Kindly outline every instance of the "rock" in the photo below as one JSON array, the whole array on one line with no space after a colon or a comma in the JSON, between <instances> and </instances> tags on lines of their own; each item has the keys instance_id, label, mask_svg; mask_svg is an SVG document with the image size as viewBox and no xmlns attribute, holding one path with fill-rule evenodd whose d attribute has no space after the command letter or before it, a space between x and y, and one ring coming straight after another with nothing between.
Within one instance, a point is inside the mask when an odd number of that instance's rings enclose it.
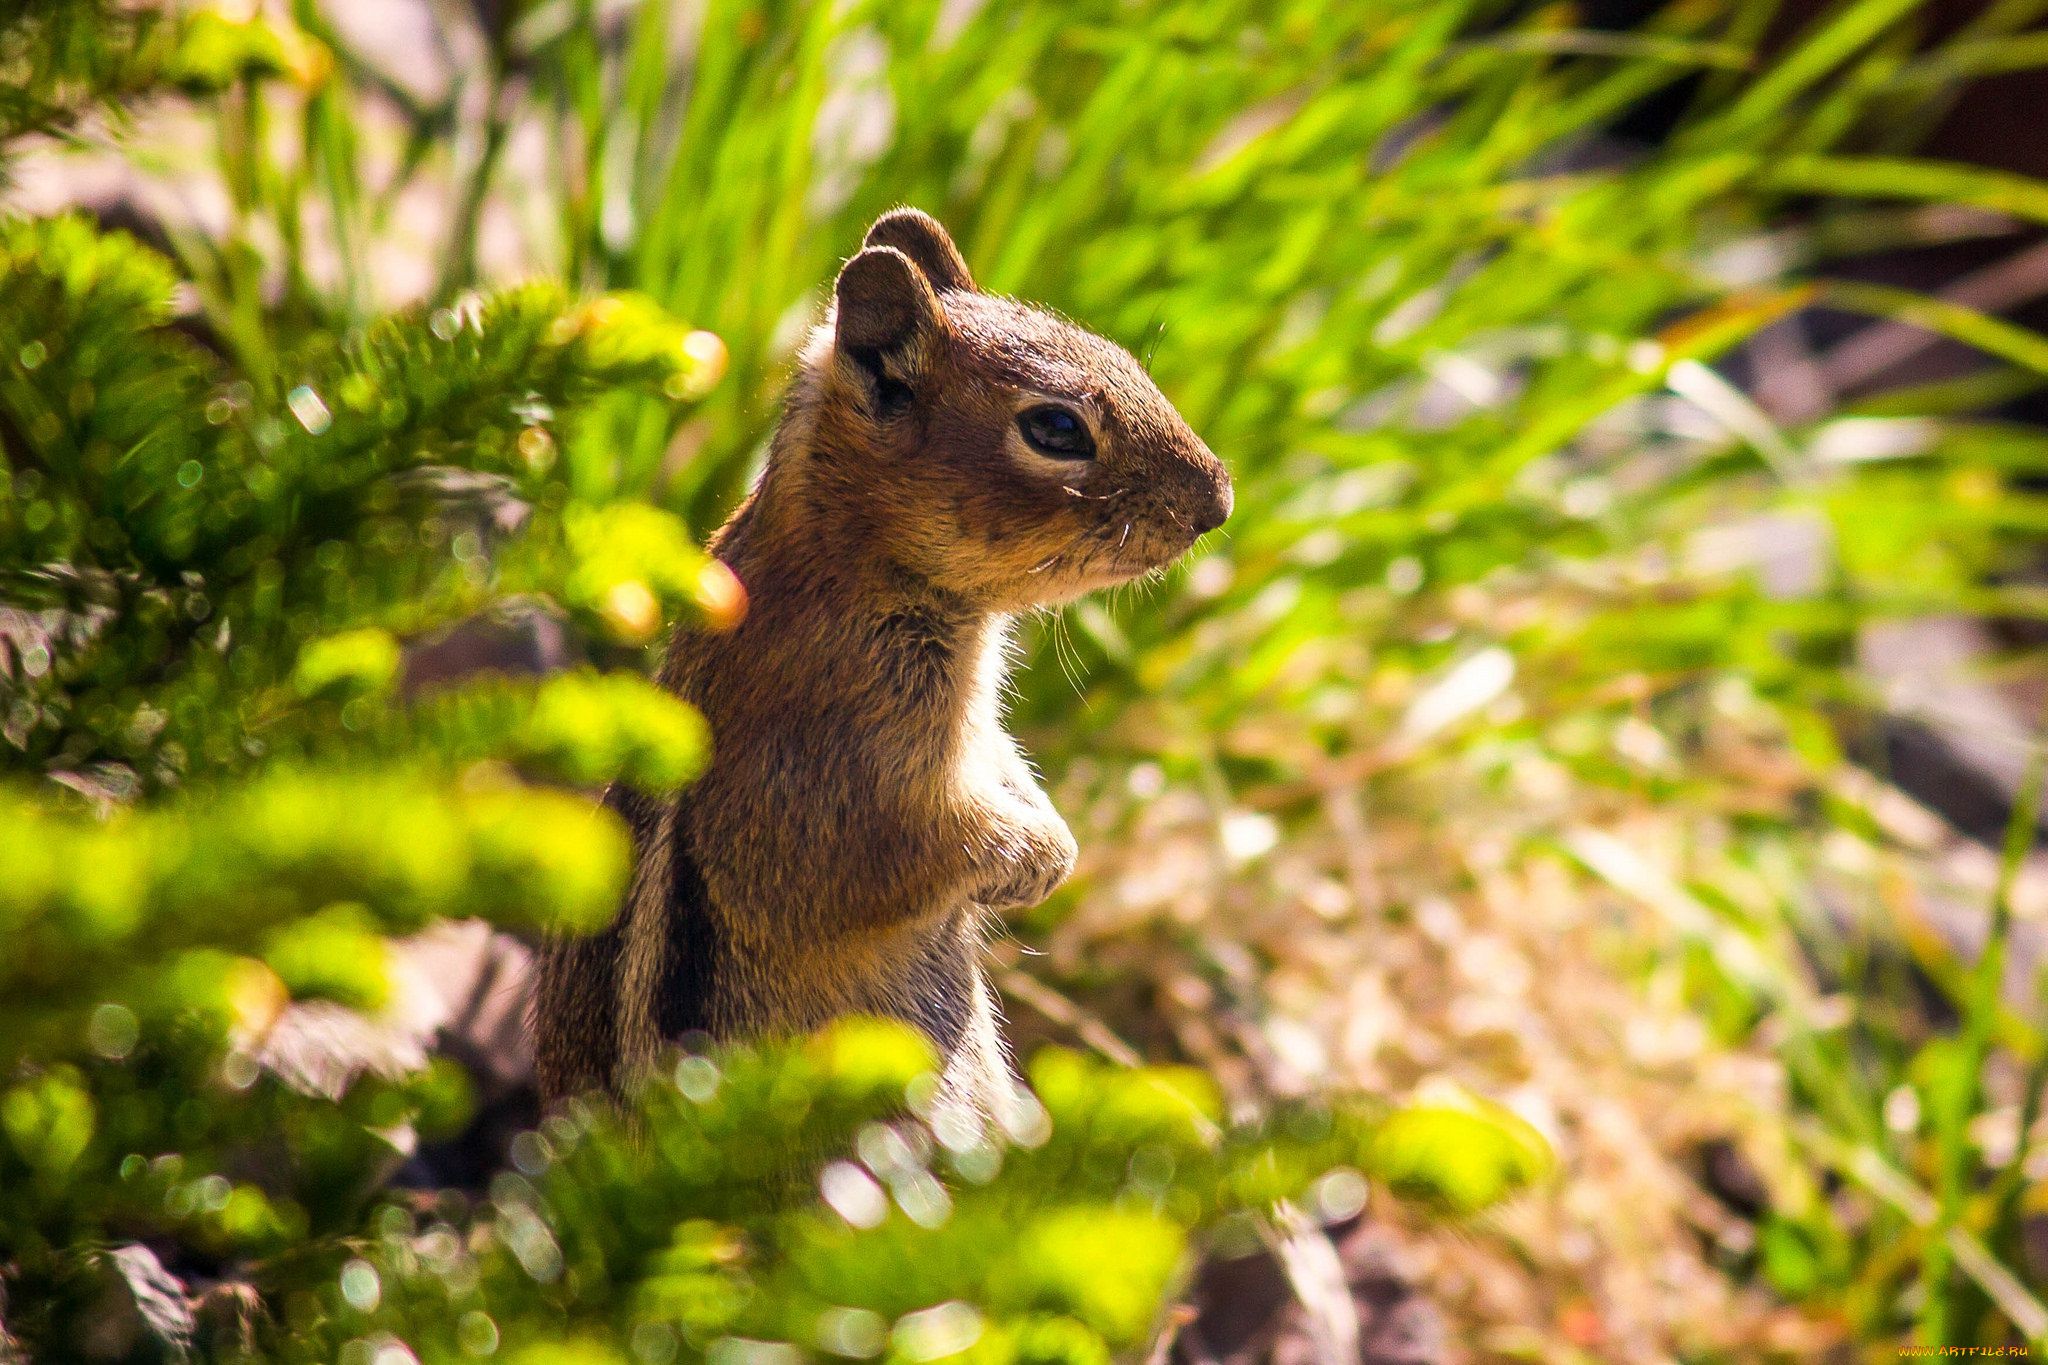
<instances>
[{"instance_id":1,"label":"rock","mask_svg":"<svg viewBox=\"0 0 2048 1365\"><path fill-rule=\"evenodd\" d=\"M1197 1314L1175 1342L1173 1358L1177 1365L1323 1365L1333 1334L1328 1324L1316 1321L1279 1257L1263 1250L1246 1256L1213 1259L1202 1267L1190 1296ZM1333 1254L1356 1317L1357 1365L1442 1365L1449 1353L1448 1331L1439 1308L1400 1270L1398 1246L1390 1230L1362 1219L1332 1230L1295 1233L1323 1238ZM1328 1306L1315 1310L1328 1317Z\"/></svg>"},{"instance_id":2,"label":"rock","mask_svg":"<svg viewBox=\"0 0 2048 1365\"><path fill-rule=\"evenodd\" d=\"M432 1050L446 1053L468 1068L487 1101L523 1084L532 1072L532 1048L522 1023L530 989L531 953L522 943L478 920L445 922L397 943L390 1005L374 1017L325 1000L296 1003L287 1008L254 1048L256 1061L295 1089L338 1099L362 1073L394 1079L423 1069Z\"/></svg>"},{"instance_id":3,"label":"rock","mask_svg":"<svg viewBox=\"0 0 2048 1365\"><path fill-rule=\"evenodd\" d=\"M98 1361L142 1362L182 1362L191 1357L196 1325L184 1284L166 1270L153 1250L140 1244L130 1244L102 1253L95 1258L104 1275L104 1287L80 1349L86 1359Z\"/></svg>"},{"instance_id":4,"label":"rock","mask_svg":"<svg viewBox=\"0 0 2048 1365\"><path fill-rule=\"evenodd\" d=\"M543 675L560 671L574 664L580 655L564 622L540 607L512 608L468 619L435 636L407 646L403 686L408 696L439 686L455 685L480 673Z\"/></svg>"}]
</instances>

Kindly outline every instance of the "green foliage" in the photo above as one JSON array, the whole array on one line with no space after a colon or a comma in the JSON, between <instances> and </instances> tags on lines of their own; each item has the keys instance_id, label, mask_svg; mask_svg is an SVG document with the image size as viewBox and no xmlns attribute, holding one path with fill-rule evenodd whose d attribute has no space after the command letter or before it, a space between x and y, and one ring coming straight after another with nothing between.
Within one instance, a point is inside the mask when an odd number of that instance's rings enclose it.
<instances>
[{"instance_id":1,"label":"green foliage","mask_svg":"<svg viewBox=\"0 0 2048 1365\"><path fill-rule=\"evenodd\" d=\"M985 286L1053 304L1132 346L1238 479L1229 535L1136 611L1085 603L1035 624L1014 707L1048 769L1087 799L1097 846L1138 841L1138 775L1295 839L1342 801L1445 828L1444 805L1481 800L1514 860L1573 859L1665 921L1622 955L1674 973L1718 1035L1783 1061L1797 1156L1779 1165L1752 1252L1728 1265L1868 1337L1987 1342L2032 1319L2007 1287L2039 1181L1971 1145L1989 1057L2043 1080L2039 1031L1986 998L1987 968L1902 931L1889 958L1810 911L1828 847L1886 836L1834 783L1862 696L1846 664L1857 626L1876 615L1956 608L2039 615L2039 594L2000 582L2039 548L2044 437L1983 413L2040 388L2048 350L2031 331L1948 302L1814 278L1836 256L1927 239L1926 203L2042 219L2039 184L1915 159L1913 142L1972 74L2040 60L2030 5L1998 6L1932 46L1911 0L1847 0L1777 41L1772 3L1673 4L1627 34L1580 32L1559 9L1407 0L778 4L477 6L480 65L432 101L379 72L306 0L287 22L81 3L20 3L0 17L0 156L122 100L185 98L217 131L227 228L166 232L166 255L76 216L0 222L0 1268L8 1332L58 1360L103 1299L105 1247L139 1238L235 1267L264 1293L264 1354L368 1362L394 1337L420 1357L783 1365L805 1355L1093 1364L1140 1351L1191 1255L1354 1168L1450 1217L1481 1210L1550 1168L1527 1125L1481 1100L1425 1098L1385 1116L1309 1105L1226 1126L1214 1081L1193 1070L1114 1072L1050 1051L1031 1070L1050 1125L985 1145L931 1109L915 1042L855 1027L763 1055L681 1059L624 1114L577 1106L523 1137L485 1199L379 1194L397 1136L458 1126L471 1094L452 1063L308 1094L255 1055L291 1000L375 1009L391 992L382 937L464 915L529 927L603 924L628 873L625 832L586 796L608 780L668 792L698 772L712 736L642 676L666 620L734 621L744 593L693 546L744 488L802 325L874 212L912 201L948 222ZM1996 359L1981 376L1777 419L1706 366L1815 304L1911 322ZM588 671L438 682L416 664L448 632L523 613L550 616L590 648ZM424 305L381 317L369 257L399 195L440 176L450 212ZM479 222L526 180L548 220L534 263L564 281L477 294ZM1694 859L1688 885L1651 883L1573 835L1623 809L1671 818ZM1701 531L1821 527L1819 581L1787 588ZM1170 926L1157 952L1253 1015L1252 950ZM1680 109L1667 138L1618 147L1613 121L1659 93ZM1931 1040L1901 954L1960 1007L1961 1035ZM531 114L549 147L546 173L506 174L511 127ZM1869 1007L1824 1024L1807 980L1815 960ZM406 154L374 168L359 114L395 110ZM1839 1177L1874 1193L1851 1226L1822 1189ZM1562 811L1517 794L1529 772L1569 784ZM1715 768L1730 728L1765 760ZM1925 1131L1890 1121L1902 1092L1933 1116ZM1092 887L1034 919L1049 934Z\"/></svg>"},{"instance_id":2,"label":"green foliage","mask_svg":"<svg viewBox=\"0 0 2048 1365\"><path fill-rule=\"evenodd\" d=\"M223 351L175 310L181 271L154 250L70 216L0 223L0 718L0 824L0 995L0 1273L9 1282L7 1328L41 1359L69 1356L103 1292L108 1241L156 1237L200 1255L274 1258L283 1283L319 1262L304 1257L356 1232L400 1131L445 1132L467 1113L467 1080L444 1062L414 1076L347 1078L333 1094L288 1084L253 1052L294 999L378 1011L390 997L386 935L465 915L530 926L592 929L610 918L630 867L625 830L583 794L615 780L672 791L700 767L707 741L696 714L633 673L571 673L537 682L490 676L438 688L411 680L410 650L511 594L631 653L653 633L643 622L621 636L606 614L627 571L647 577L648 612L694 610L705 560L651 509L626 548L590 531L617 514L576 502L562 476L553 433L603 397L636 387L686 405L716 379L717 350L647 301L530 286L332 333L276 315ZM201 93L280 74L304 51L268 30L198 15L164 77ZM126 89L114 47L154 21L138 13L89 38L54 13L0 30L21 43L102 45L46 88L8 87L46 103L5 130L57 118L55 101Z\"/></svg>"},{"instance_id":3,"label":"green foliage","mask_svg":"<svg viewBox=\"0 0 2048 1365\"><path fill-rule=\"evenodd\" d=\"M1429 1197L1459 1212L1472 1213L1495 1203L1515 1189L1538 1180L1548 1172L1552 1157L1546 1142L1525 1123L1501 1107L1454 1096L1459 1102L1420 1102L1390 1117L1373 1139L1369 1152L1372 1169L1398 1191Z\"/></svg>"},{"instance_id":4,"label":"green foliage","mask_svg":"<svg viewBox=\"0 0 2048 1365\"><path fill-rule=\"evenodd\" d=\"M150 790L248 769L252 757L331 752L336 731L373 727L376 699L339 693L389 683L397 661L366 621L416 634L473 612L493 596L484 548L494 506L515 508L531 522L525 537L545 546L602 514L574 508L552 459L554 414L626 384L689 392L703 368L682 346L688 330L651 319L644 305L571 305L560 291L535 285L452 310L388 320L341 346L316 333L279 363L283 377L261 390L166 326L173 275L164 260L120 236L99 236L77 218L7 228L0 398L23 441L0 500L0 538L12 600L43 609L2 689L18 764L27 769L122 763ZM551 587L550 571L577 586L559 595L586 620L600 617L592 583L615 584L619 549L586 535L520 569L532 588ZM672 536L657 584L673 603L702 557ZM560 744L574 701L547 702L549 743ZM578 772L587 781L610 776L596 760ZM284 694L287 678L310 706Z\"/></svg>"},{"instance_id":5,"label":"green foliage","mask_svg":"<svg viewBox=\"0 0 2048 1365\"><path fill-rule=\"evenodd\" d=\"M309 76L324 75L325 52L294 34L283 33L258 19L232 20L215 11L201 10L189 16L162 73L164 79L192 94L212 94L233 88L237 83L295 74Z\"/></svg>"},{"instance_id":6,"label":"green foliage","mask_svg":"<svg viewBox=\"0 0 2048 1365\"><path fill-rule=\"evenodd\" d=\"M62 130L89 106L113 107L117 97L143 88L154 75L153 68L163 55L167 36L158 12L99 0L12 0L0 17L0 141L11 140L29 132Z\"/></svg>"},{"instance_id":7,"label":"green foliage","mask_svg":"<svg viewBox=\"0 0 2048 1365\"><path fill-rule=\"evenodd\" d=\"M310 916L288 922L269 936L262 953L262 959L274 972L293 999L328 999L370 1013L387 1004L389 993L385 945L377 934L375 921L362 906L342 901Z\"/></svg>"},{"instance_id":8,"label":"green foliage","mask_svg":"<svg viewBox=\"0 0 2048 1365\"><path fill-rule=\"evenodd\" d=\"M398 641L388 632L371 626L309 641L300 651L292 672L292 681L301 694L309 697L331 690L376 693L387 690L398 678L403 658Z\"/></svg>"},{"instance_id":9,"label":"green foliage","mask_svg":"<svg viewBox=\"0 0 2048 1365\"><path fill-rule=\"evenodd\" d=\"M1094 1365L1143 1344L1196 1228L1260 1215L1275 1199L1300 1196L1317 1174L1364 1160L1376 1125L1364 1114L1311 1107L1277 1114L1264 1124L1220 1128L1173 1071L1114 1071L1058 1050L1040 1053L1032 1079L1045 1104L1006 1144L932 1105L931 1051L901 1027L851 1020L802 1046L682 1058L638 1095L630 1113L576 1105L515 1146L517 1169L498 1176L486 1202L453 1221L440 1206L418 1218L394 1208L372 1221L380 1235L319 1289L321 1330L306 1350L315 1359L395 1336L426 1359L455 1358L464 1334L488 1330L507 1349L568 1338L601 1360L689 1350L710 1356L798 1350L895 1360L1058 1361ZM816 1200L791 1200L791 1183L817 1183Z\"/></svg>"}]
</instances>

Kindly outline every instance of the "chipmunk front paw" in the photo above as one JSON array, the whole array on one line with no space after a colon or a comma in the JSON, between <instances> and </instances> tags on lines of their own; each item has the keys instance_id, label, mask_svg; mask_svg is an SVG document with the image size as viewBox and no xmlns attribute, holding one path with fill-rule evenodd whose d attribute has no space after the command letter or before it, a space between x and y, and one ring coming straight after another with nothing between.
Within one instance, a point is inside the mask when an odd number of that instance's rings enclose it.
<instances>
[{"instance_id":1,"label":"chipmunk front paw","mask_svg":"<svg viewBox=\"0 0 2048 1365\"><path fill-rule=\"evenodd\" d=\"M971 899L991 909L1035 906L1052 894L1071 874L1078 850L1071 832L1057 813L1047 809L1027 824L1019 824L1008 831L1013 837L1004 840L997 861L971 893Z\"/></svg>"}]
</instances>

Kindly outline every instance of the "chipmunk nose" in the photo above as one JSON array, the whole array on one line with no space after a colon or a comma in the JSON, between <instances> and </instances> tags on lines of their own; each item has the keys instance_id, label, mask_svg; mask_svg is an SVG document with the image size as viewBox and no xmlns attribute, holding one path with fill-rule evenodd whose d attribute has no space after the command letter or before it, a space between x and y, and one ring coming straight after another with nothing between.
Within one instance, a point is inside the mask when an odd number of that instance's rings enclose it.
<instances>
[{"instance_id":1,"label":"chipmunk nose","mask_svg":"<svg viewBox=\"0 0 2048 1365\"><path fill-rule=\"evenodd\" d=\"M1195 513L1194 522L1198 533L1207 533L1223 525L1231 515L1234 503L1232 486L1227 479L1220 480L1207 502Z\"/></svg>"}]
</instances>

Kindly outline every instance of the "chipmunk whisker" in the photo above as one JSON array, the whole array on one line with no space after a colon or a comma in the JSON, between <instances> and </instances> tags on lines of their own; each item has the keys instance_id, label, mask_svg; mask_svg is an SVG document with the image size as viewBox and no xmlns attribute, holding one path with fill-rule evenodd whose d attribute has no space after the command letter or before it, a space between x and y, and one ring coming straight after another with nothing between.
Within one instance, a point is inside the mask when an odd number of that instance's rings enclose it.
<instances>
[{"instance_id":1,"label":"chipmunk whisker","mask_svg":"<svg viewBox=\"0 0 2048 1365\"><path fill-rule=\"evenodd\" d=\"M1067 541L1051 554L1027 571L1033 575L1041 574L1059 561L1084 539L1096 533L1092 528L1081 531Z\"/></svg>"}]
</instances>

